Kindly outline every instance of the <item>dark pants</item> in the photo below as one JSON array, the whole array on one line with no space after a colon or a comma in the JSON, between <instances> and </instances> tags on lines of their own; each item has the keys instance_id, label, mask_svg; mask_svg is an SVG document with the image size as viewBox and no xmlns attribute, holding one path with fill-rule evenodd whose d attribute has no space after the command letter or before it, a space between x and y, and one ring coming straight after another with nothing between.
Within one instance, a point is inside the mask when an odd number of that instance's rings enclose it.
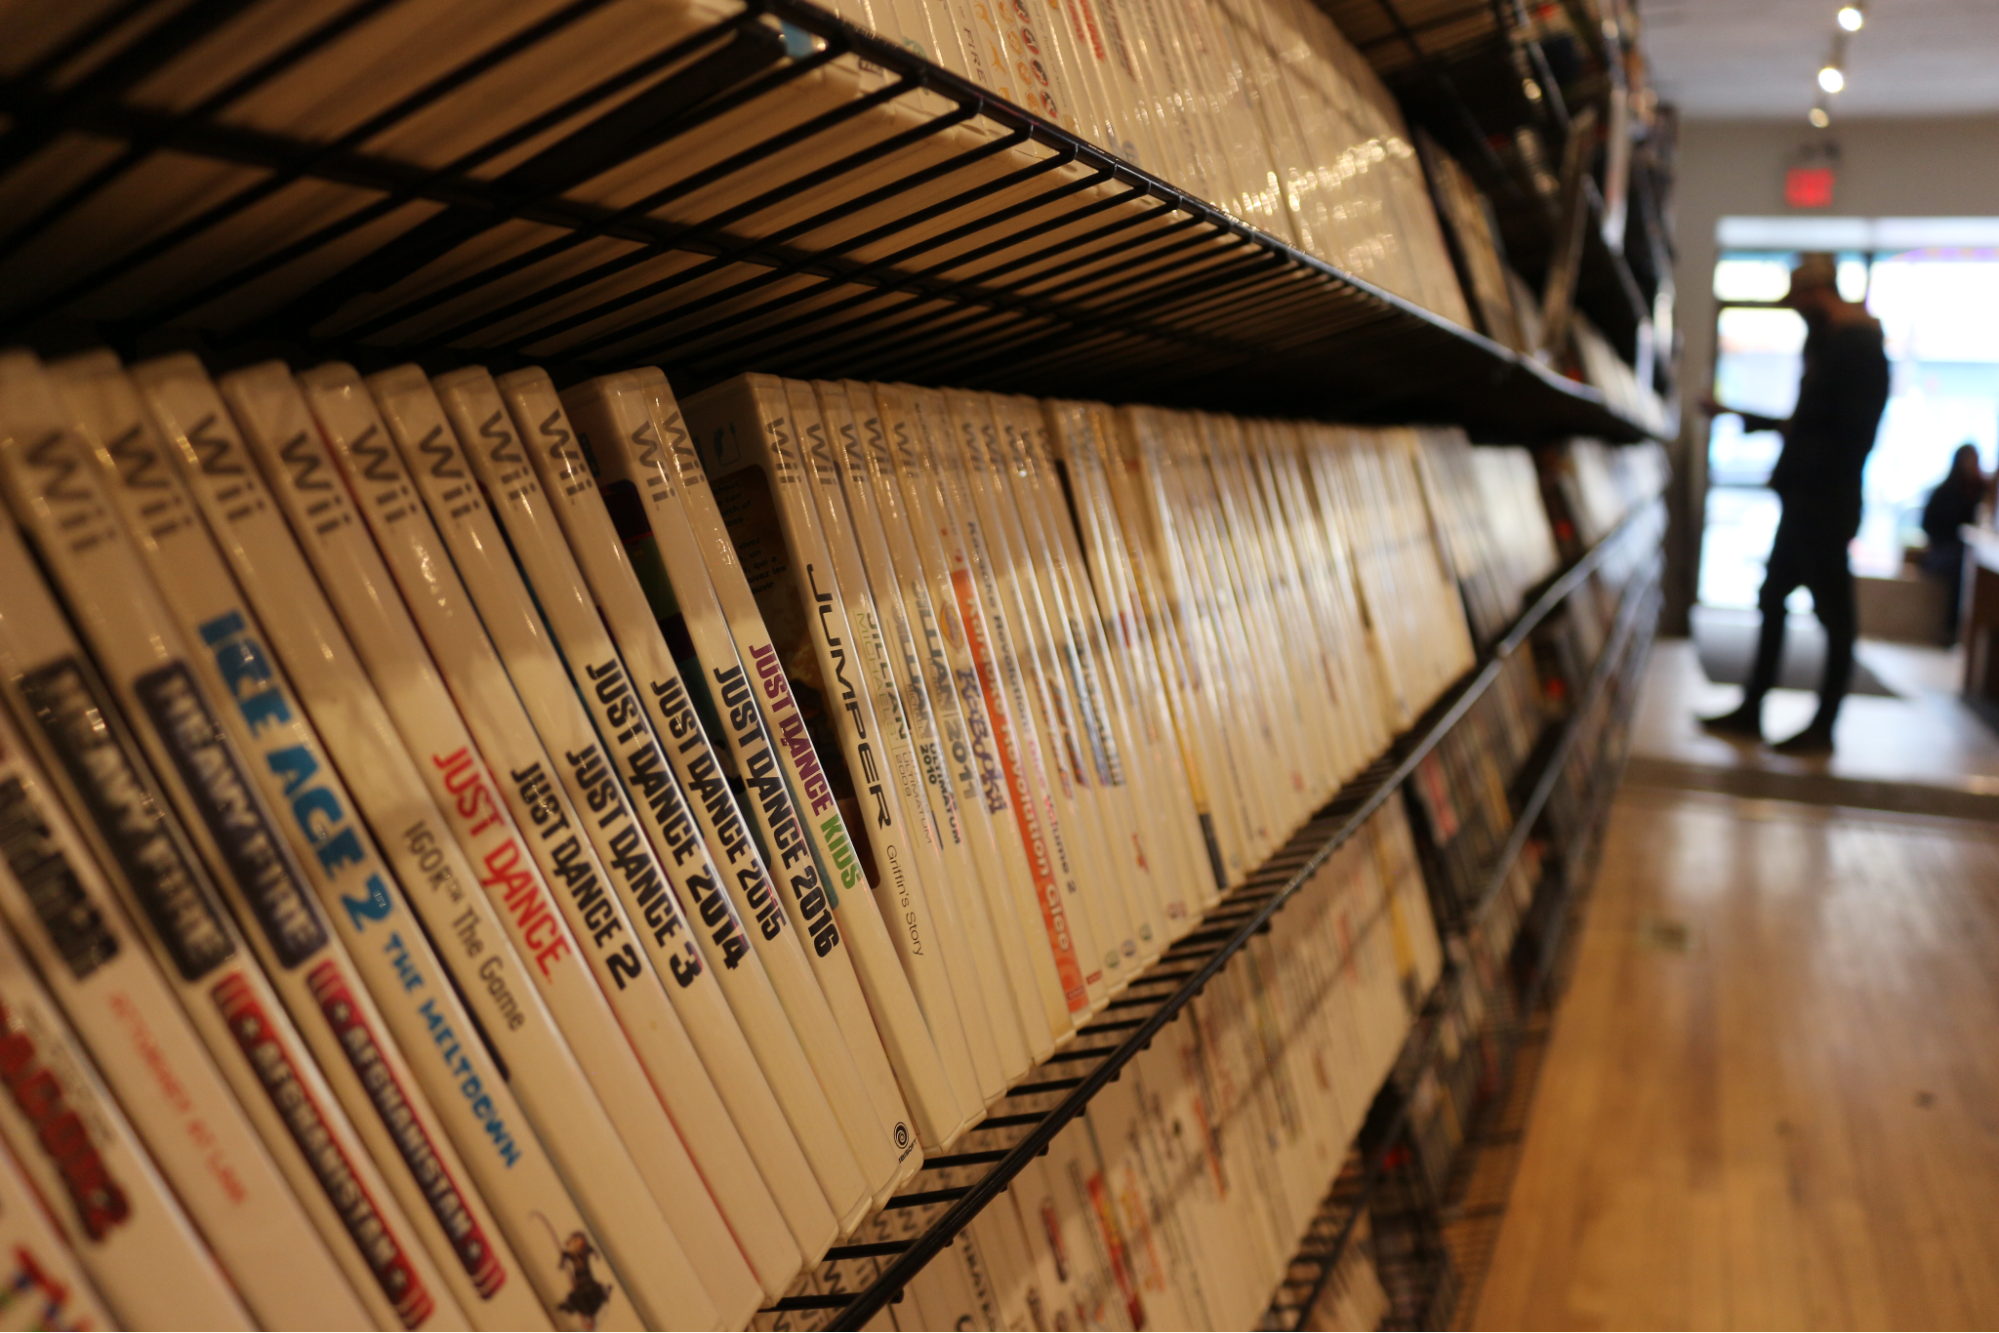
<instances>
[{"instance_id":1,"label":"dark pants","mask_svg":"<svg viewBox=\"0 0 1999 1333\"><path fill-rule=\"evenodd\" d=\"M1957 641L1963 591L1963 578L1966 548L1962 541L1939 543L1932 541L1921 558L1921 569L1944 583L1947 598L1946 611L1946 640L1953 645Z\"/></svg>"},{"instance_id":2,"label":"dark pants","mask_svg":"<svg viewBox=\"0 0 1999 1333\"><path fill-rule=\"evenodd\" d=\"M1786 629L1785 600L1800 585L1811 591L1816 615L1825 631L1827 646L1816 725L1832 725L1850 684L1856 627L1855 583L1848 562L1848 545L1857 529L1857 520L1829 506L1804 499L1785 503L1768 561L1766 576L1758 599L1762 618L1757 655L1744 697L1746 704L1758 704L1776 682Z\"/></svg>"}]
</instances>

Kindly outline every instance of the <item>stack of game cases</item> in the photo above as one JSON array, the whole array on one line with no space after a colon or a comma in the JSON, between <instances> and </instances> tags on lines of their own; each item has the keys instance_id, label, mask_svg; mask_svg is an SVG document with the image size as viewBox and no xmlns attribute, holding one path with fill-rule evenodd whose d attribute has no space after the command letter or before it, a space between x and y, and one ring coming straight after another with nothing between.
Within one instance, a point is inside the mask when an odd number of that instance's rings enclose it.
<instances>
[{"instance_id":1,"label":"stack of game cases","mask_svg":"<svg viewBox=\"0 0 1999 1333\"><path fill-rule=\"evenodd\" d=\"M51 1317L147 1326L740 1327L867 1223L924 1159L948 1147L1280 844L1470 663L1470 637L1426 512L1409 435L913 388L739 377L679 405L656 369L557 387L544 373L254 365L215 378L185 354L125 367L106 352L45 364L19 351L0 356L0 852L0 982L14 1055L0 1136L52 1213L0 1211ZM1328 1180L1435 967L1436 942L1398 813L1338 863L1358 885L1229 972L1202 1022L1253 1025L1266 1050L1205 1115L1217 1136L1270 1110L1249 1097L1336 1012L1280 1108L1327 1098L1229 1206L1275 1210L1253 1257L1214 1251L1193 1268L1230 1295L1156 1297L1189 1321L1234 1320Z\"/></svg>"},{"instance_id":2,"label":"stack of game cases","mask_svg":"<svg viewBox=\"0 0 1999 1333\"><path fill-rule=\"evenodd\" d=\"M831 7L853 24L888 38L1297 247L1468 327L1473 319L1450 259L1422 167L1398 104L1366 61L1323 12L1304 0L1230 0L1210 6L1177 0L1057 0L994 6L968 0L835 0Z\"/></svg>"}]
</instances>

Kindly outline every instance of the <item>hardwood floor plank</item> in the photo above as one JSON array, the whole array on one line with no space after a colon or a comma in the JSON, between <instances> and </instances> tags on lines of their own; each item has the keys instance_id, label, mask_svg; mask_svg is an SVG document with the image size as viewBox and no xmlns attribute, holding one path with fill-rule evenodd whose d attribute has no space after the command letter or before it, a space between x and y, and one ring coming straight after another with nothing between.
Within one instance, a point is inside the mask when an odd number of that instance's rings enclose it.
<instances>
[{"instance_id":1,"label":"hardwood floor plank","mask_svg":"<svg viewBox=\"0 0 1999 1333\"><path fill-rule=\"evenodd\" d=\"M1982 824L1631 788L1619 795L1569 987L1557 1013L1511 1196L1476 1315L1478 1327L1970 1327L1999 1325L1999 830Z\"/></svg>"}]
</instances>

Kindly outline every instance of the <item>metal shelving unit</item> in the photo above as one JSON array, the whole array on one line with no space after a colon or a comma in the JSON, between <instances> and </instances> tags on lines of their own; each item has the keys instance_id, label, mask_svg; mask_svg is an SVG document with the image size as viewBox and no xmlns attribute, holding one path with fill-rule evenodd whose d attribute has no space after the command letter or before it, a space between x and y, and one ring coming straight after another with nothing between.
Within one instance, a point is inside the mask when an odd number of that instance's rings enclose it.
<instances>
[{"instance_id":1,"label":"metal shelving unit","mask_svg":"<svg viewBox=\"0 0 1999 1333\"><path fill-rule=\"evenodd\" d=\"M158 89L200 58L221 31L279 0L194 0L80 77L55 77L88 43L0 79L0 336L55 351L105 343L128 353L191 345L218 365L270 355L508 366L537 361L566 376L655 361L688 390L749 368L799 377L905 378L982 388L1338 419L1454 422L1490 438L1645 437L1593 390L1303 253L892 44L851 28L806 0L753 0L738 13L630 59L556 104L530 112L490 106L438 161L395 147L576 29L638 0L574 0L525 31L456 53L448 69L330 138L270 126L247 110L320 48L386 7L383 0L344 0L299 39L266 54L190 106L161 106ZM685 149L709 164L675 185L612 204L592 182L665 148ZM834 65L856 77L836 105L795 94ZM224 184L165 202L158 183L179 171ZM885 179L878 164L905 149L919 166ZM91 166L49 177L47 163L67 156ZM532 227L533 244L481 249Z\"/></svg>"}]
</instances>

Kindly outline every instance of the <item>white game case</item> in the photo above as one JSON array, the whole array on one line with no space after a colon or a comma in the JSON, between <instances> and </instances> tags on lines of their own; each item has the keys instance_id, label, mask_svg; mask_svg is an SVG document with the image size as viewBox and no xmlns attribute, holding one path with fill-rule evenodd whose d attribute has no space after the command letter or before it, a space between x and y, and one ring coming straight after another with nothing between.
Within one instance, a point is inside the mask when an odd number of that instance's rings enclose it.
<instances>
[{"instance_id":1,"label":"white game case","mask_svg":"<svg viewBox=\"0 0 1999 1333\"><path fill-rule=\"evenodd\" d=\"M712 975L670 883L599 743L598 734L492 513L461 443L460 427L419 372L409 368L377 376L373 386L400 450L521 703L542 752L507 770L527 813L515 812L524 829L533 828L554 865L550 880L565 884L564 908L579 941L589 941L593 969L660 1099L680 1117L676 1099L691 1070L705 1071L786 1221L804 1262L811 1263L838 1234L838 1222ZM512 442L505 407L493 393L485 413L461 426L474 439L485 428ZM627 1141L642 1169L652 1172L651 1151ZM679 951L661 972L653 952L669 945ZM674 1194L654 1180L654 1192L671 1216ZM593 856L587 878L571 867L586 849ZM647 943L632 943L642 922ZM586 842L569 832L580 825Z\"/></svg>"},{"instance_id":2,"label":"white game case","mask_svg":"<svg viewBox=\"0 0 1999 1333\"><path fill-rule=\"evenodd\" d=\"M1088 914L1084 912L1060 822L1037 714L1001 603L997 575L966 485L953 425L941 394L930 390L906 390L912 449L898 451L896 463L905 498L928 514L927 531L934 533L949 576L948 592L957 605L993 730L1023 848L1032 869L1035 909L1054 959L1071 1025L1079 1025L1107 999L1107 988Z\"/></svg>"},{"instance_id":3,"label":"white game case","mask_svg":"<svg viewBox=\"0 0 1999 1333\"><path fill-rule=\"evenodd\" d=\"M613 1265L642 1263L646 1247L668 1232L663 1215L620 1134L628 1124L652 1133L663 1109L581 951L636 961L644 956L613 933L589 932L584 946L560 912L548 913L544 863L553 882L578 890L603 883L603 872L564 790L541 777L553 768L421 500L392 433L367 389L346 367L329 364L302 378L334 464L347 481L374 540L343 525L312 548L348 581L377 591L350 610L360 648L386 674L393 660L403 662L403 689L389 699L406 736L436 737L429 748L448 756L440 772L456 806L469 806L481 821L458 836L490 874L483 876L511 933L537 961L532 976L556 1028L540 1040L587 1081L598 1114L582 1120L562 1081L523 1087L521 1096L572 1131L553 1142L571 1191L611 1248ZM669 1089L673 1122L765 1293L788 1282L804 1261L748 1150L682 1029L663 1025L654 1039L673 1038L676 1076ZM426 382L416 374L404 381L415 391L389 419L407 426L420 408L440 434L448 428ZM684 1224L700 1220L702 1198L690 1192L678 1216ZM505 813L510 836L497 842L484 823ZM524 802L523 774L543 803ZM572 865L588 866L591 878L565 877Z\"/></svg>"},{"instance_id":4,"label":"white game case","mask_svg":"<svg viewBox=\"0 0 1999 1333\"><path fill-rule=\"evenodd\" d=\"M362 778L353 789L357 806L372 828L393 833L379 850L395 868L404 901L422 927L413 931L400 911L381 921L340 908L333 917L362 960L375 953L393 959L394 974L370 978L371 986L395 986L414 999L425 1026L400 1035L442 1116L531 1289L557 1318L580 1314L561 1308L573 1290L558 1237L581 1236L584 1244L603 1249L566 1191L545 1143L555 1136L533 1119L512 1090L529 1073L561 1090L564 1071L578 1085L561 1093L584 1125L599 1109L571 1063L537 1064L554 1033L526 973L477 888L480 877L451 839L451 824L427 792L413 758L424 753L430 771L453 752L406 750L326 598L351 594L377 604L378 586L315 578L284 519L301 492L322 508L302 532L367 537L351 520L335 474L295 395L279 394L274 411L258 410L256 380L241 385L246 409L234 421L221 396L192 358L172 358L137 367L136 378L250 604L265 625L336 765ZM291 454L269 472L280 484L267 487L238 423L254 416L260 425L282 420ZM632 1324L639 1317L620 1283L591 1314L600 1326ZM520 857L510 823L501 838Z\"/></svg>"},{"instance_id":5,"label":"white game case","mask_svg":"<svg viewBox=\"0 0 1999 1333\"><path fill-rule=\"evenodd\" d=\"M861 694L875 718L871 732L885 762L884 781L869 788L880 809L893 809L893 820L907 830L903 843L913 869L904 886L932 922L928 946L936 953L956 1007L971 1057L977 1095L987 1107L1004 1094L1005 1082L977 966L968 946L955 892L947 882L939 839L926 796L907 709L902 701L886 642L888 632L877 613L841 494L835 446L811 384L787 379L780 382L804 467L806 503L813 504L828 562L829 587L842 605L850 632L844 644L853 654L849 667L859 673Z\"/></svg>"},{"instance_id":6,"label":"white game case","mask_svg":"<svg viewBox=\"0 0 1999 1333\"><path fill-rule=\"evenodd\" d=\"M23 639L18 682L30 713L68 711L52 740L108 842L132 838L121 822L136 818L153 825L142 845L151 862L120 861L127 873L146 877L139 896L161 938L164 960L180 972L188 1008L231 1073L239 1091L378 1327L463 1328L464 1318L281 1002L216 898L211 874L231 874L222 836L247 864L279 865L285 849L202 693L167 612L67 420L50 379L31 359L18 354L0 358L0 400L11 418L0 443L0 482L89 639L123 716L130 719L147 760L91 742L112 704L90 698L81 649L52 601L34 596L40 580L24 572L7 586L9 602L37 622ZM284 871L295 885L289 919L318 924L318 912L297 871ZM167 794L138 800L103 779L110 769L142 791L147 766ZM161 828L166 807L181 815L179 831L193 849Z\"/></svg>"},{"instance_id":7,"label":"white game case","mask_svg":"<svg viewBox=\"0 0 1999 1333\"><path fill-rule=\"evenodd\" d=\"M262 960L360 1134L466 1316L475 1320L498 1301L502 1319L545 1319L530 1291L510 1280L517 1264L423 1090L425 1081L456 1093L452 1071L430 1047L425 1017L394 963L406 957L420 976L442 976L415 923L283 667L283 657L239 589L128 377L107 352L61 362L51 370L108 497L185 643L203 645L193 652L198 689L206 690L275 827L283 829L294 863L273 856L250 878L247 860L233 867L239 915L261 926ZM412 1037L425 1041L413 1049L434 1077L424 1081L398 1048ZM229 485L237 483L249 461L215 456ZM337 933L344 925L364 947L358 965ZM363 921L388 927L385 936L363 941L357 928ZM453 1003L449 1017L470 1028L461 1008ZM313 910L313 892L331 909Z\"/></svg>"},{"instance_id":8,"label":"white game case","mask_svg":"<svg viewBox=\"0 0 1999 1333\"><path fill-rule=\"evenodd\" d=\"M1039 605L1038 591L1020 545L1010 497L995 489L990 437L997 433L984 397L954 390L942 395L945 426L937 445L958 491L952 498L963 541L979 546L990 582L981 592L988 621L1011 649L1023 692L1020 710L1034 716L1053 815L1049 823L1060 864L1066 864L1080 939L1093 941L1085 977L1096 1005L1126 984L1136 947L1119 888L1103 861L1102 839L1091 792L1079 787L1082 740Z\"/></svg>"},{"instance_id":9,"label":"white game case","mask_svg":"<svg viewBox=\"0 0 1999 1333\"><path fill-rule=\"evenodd\" d=\"M740 1037L747 1043L844 1234L859 1224L871 1204L872 1192L749 943L735 915L687 798L637 695L637 687L616 650L528 456L533 451L516 409L484 370L469 369L438 378L436 386L455 422L484 422L482 436L459 431L468 458L504 528L517 561L595 725L613 776L623 787L675 894L712 977L718 982ZM514 416L512 427L494 424L489 413L495 407ZM563 447L573 449L573 433L558 421ZM657 935L651 937L660 954L669 952Z\"/></svg>"},{"instance_id":10,"label":"white game case","mask_svg":"<svg viewBox=\"0 0 1999 1333\"><path fill-rule=\"evenodd\" d=\"M1001 1091L1026 1072L1028 1056L1008 980L989 921L943 757L925 676L892 570L872 578L866 552L874 547L878 564L888 565L884 539L864 489L858 506L848 493L865 481L865 461L859 457L860 420L841 384L787 381L787 389L801 404L809 394L817 414L806 426L807 452L822 524L848 604L851 624L857 613L867 628L856 627L864 661L877 679L877 717L892 708L901 725L891 726L892 756L902 777L900 796L904 809L918 808L930 837L925 890L945 925L946 962L953 967L962 1014L966 1015L968 1036L976 1036L975 1060L990 1046L991 1062L981 1077L995 1079ZM810 444L814 425L824 432L824 454ZM879 431L870 398L866 418ZM795 406L794 422L806 420ZM994 1084L983 1085L991 1101Z\"/></svg>"},{"instance_id":11,"label":"white game case","mask_svg":"<svg viewBox=\"0 0 1999 1333\"><path fill-rule=\"evenodd\" d=\"M712 580L706 553L733 556L707 491L705 478L665 376L654 367L587 382L564 394L606 416L605 434L594 438L578 423L600 473L631 490L634 524L643 523L667 586L660 589L681 616L713 710L731 747L744 798L757 822L768 861L785 880L783 900L799 938L812 940L809 959L856 1063L878 1116L902 1155L895 1185L905 1183L920 1167L922 1146L888 1052L903 1031L940 1075L934 1048L872 904L858 919L869 942L862 944L842 921L829 867L834 840L824 825L829 819L847 844L836 810L824 819L807 819L798 794L807 759L816 770L809 739L799 732L802 749L777 743L774 715L795 712L787 692L757 687L746 666L751 647L769 648L759 613L733 562ZM885 1004L879 1026L857 974L863 949L887 956L892 969L877 979L877 995ZM918 1061L906 1052L903 1065L914 1072ZM731 609L725 610L723 587L728 587ZM635 568L645 569L634 546Z\"/></svg>"},{"instance_id":12,"label":"white game case","mask_svg":"<svg viewBox=\"0 0 1999 1333\"><path fill-rule=\"evenodd\" d=\"M805 891L816 887L819 877L755 709L739 708L725 721L698 659L674 653L609 508L610 488L624 482L627 503L639 504L633 483L614 470L602 496L593 483L571 496L550 470L542 480L571 533L571 544L670 755L687 755L682 787L704 793L696 806L713 854L721 850L738 915L757 924L748 932L874 1190L875 1207L914 1172L920 1151L871 1020L822 893L817 899L828 961L818 971L838 986L841 976L858 1021L849 1034L814 972L795 923L801 885L779 889L766 857L775 824L785 827L785 850L808 876ZM595 459L607 456L615 468L629 457L623 443L652 441L653 422L635 382L622 377L586 382L561 396L585 458L567 463L575 476L603 470ZM740 682L741 668L702 569L696 568L705 605L681 626L691 639L696 619L708 660ZM767 800L755 800L740 776L749 761L765 771ZM875 1066L893 1098L887 1108L878 1108L862 1063ZM733 746L724 757L708 736L708 718ZM663 577L656 543L650 554L655 580ZM692 534L683 523L672 536L691 542ZM745 804L756 811L755 823L742 818Z\"/></svg>"},{"instance_id":13,"label":"white game case","mask_svg":"<svg viewBox=\"0 0 1999 1333\"><path fill-rule=\"evenodd\" d=\"M0 898L0 910L95 1060L98 1070L253 1317L266 1327L305 1327L315 1320L364 1315L351 1290L224 1082L114 897L104 874L4 708L0 708ZM0 634L0 662L12 663L13 651ZM3 541L17 542L9 523Z\"/></svg>"},{"instance_id":14,"label":"white game case","mask_svg":"<svg viewBox=\"0 0 1999 1333\"><path fill-rule=\"evenodd\" d=\"M765 720L786 748L817 719L824 730L797 791L830 838L833 814L843 835L859 821L867 844L834 844L827 857L844 890L867 884L892 939L948 1082L950 1102L939 1100L940 1090L925 1068L897 1063L926 1151L943 1147L983 1112L983 1101L949 981L936 951L922 952L935 933L908 852L888 830L898 827L869 700L850 657L852 638L793 436L781 381L748 375L708 391L685 403L686 421L703 458L712 513L696 519L706 538L734 556L726 565L710 554L711 575L727 600L732 584L761 594L754 605L772 640L749 646L748 657L767 693L781 680L789 709ZM880 957L864 953L860 973L878 1017L899 997L875 975ZM753 545L758 562L753 570L743 563L745 545ZM797 696L802 686L812 689L809 715ZM854 802L852 820L837 805L842 796ZM847 725L827 720L837 707ZM863 852L878 872L869 880Z\"/></svg>"},{"instance_id":15,"label":"white game case","mask_svg":"<svg viewBox=\"0 0 1999 1333\"><path fill-rule=\"evenodd\" d=\"M423 777L446 810L458 846L485 871L478 877L498 898L494 905L525 937L546 920L564 945L559 962L538 948L534 979L525 982L526 1020L509 1015L501 1041L521 1099L549 1143L574 1198L609 1244L614 1266L645 1263L643 1244L658 1242L662 1218L592 1079L536 992L579 998L591 1028L621 1056L620 1069L642 1089L646 1083L583 963L566 922L550 908L552 893L503 794L510 789L488 768L366 525L377 527L388 552L408 563L413 594L450 582L457 602L429 601L445 628L470 611L368 389L350 368L336 363L309 372L297 382L319 428L310 453L333 476L345 475L354 502L301 488L290 460L266 455L266 470L283 478L278 489L372 676L387 685L383 700L412 753L430 757ZM697 1172L706 1189L685 1187L676 1215L679 1244L728 1321L756 1300L762 1273L790 1274L801 1259L714 1091L691 1055L674 1095L689 1110L682 1134L692 1166L669 1162L675 1172ZM508 686L504 696L517 732L532 736ZM439 551L435 564L421 553L424 541ZM491 647L476 631L476 641L490 663ZM455 934L467 919L462 913L449 923ZM357 508L367 525L351 521Z\"/></svg>"},{"instance_id":16,"label":"white game case","mask_svg":"<svg viewBox=\"0 0 1999 1333\"><path fill-rule=\"evenodd\" d=\"M1045 919L1043 889L1053 885L1032 799L1017 811L1014 786L1020 775L1007 741L1013 735L1001 684L989 701L982 676L984 630L969 628L929 500L920 486L905 486L904 472L922 472L920 429L903 388L881 384L871 386L882 429L879 452L869 453L869 477L890 543L892 558L925 633L934 683L933 701L953 692L965 739L960 807L975 825L983 822L995 864L990 880L1001 896L990 904L993 915L1012 914L1026 952L1050 1049L1073 1035L1075 1024ZM1047 1059L1031 1025L1027 1034L1037 1062ZM967 580L967 591L975 602L978 593ZM1073 949L1065 963L1074 970ZM1062 912L1058 895L1052 910Z\"/></svg>"},{"instance_id":17,"label":"white game case","mask_svg":"<svg viewBox=\"0 0 1999 1333\"><path fill-rule=\"evenodd\" d=\"M7 932L0 929L0 1083L0 1135L55 1216L74 1253L120 1321L129 1327L252 1328L251 1318L147 1155L53 1000Z\"/></svg>"},{"instance_id":18,"label":"white game case","mask_svg":"<svg viewBox=\"0 0 1999 1333\"><path fill-rule=\"evenodd\" d=\"M822 1096L783 1097L792 1116L811 1113L820 1099L830 1111L868 1185L871 1202L884 1200L901 1170L903 1154L876 1113L844 1037L793 934L767 867L729 787L724 762L711 741L638 581L569 420L545 372L534 369L502 375L498 381L579 569L608 630L701 833L726 894L720 906L731 914L741 939L751 941L756 960L740 959L730 1000L747 1032L788 1026L807 1062L802 1069L786 1044L759 1051L769 1077L801 1083L809 1072ZM759 967L766 982L756 985Z\"/></svg>"},{"instance_id":19,"label":"white game case","mask_svg":"<svg viewBox=\"0 0 1999 1333\"><path fill-rule=\"evenodd\" d=\"M995 1037L1015 1036L1026 1064L1008 1075L1010 1083L1052 1053L1054 1043L1042 1010L1041 985L1006 877L1009 872L996 841L981 775L990 776L993 793L1004 798L986 727L976 743L984 748L983 774L941 627L909 527L889 452L886 420L871 386L857 382L842 385L856 425L851 437L844 437L843 486L878 606L888 603L900 613L891 617L901 637L910 696L928 706L935 753L924 756L927 781L933 767L950 815L937 821L969 866L952 871L977 888L966 909L975 933L993 939L1016 1022L1008 1026L995 1022ZM1051 961L1041 969L1052 986L1054 974Z\"/></svg>"},{"instance_id":20,"label":"white game case","mask_svg":"<svg viewBox=\"0 0 1999 1333\"><path fill-rule=\"evenodd\" d=\"M10 1328L41 1330L112 1329L118 1325L9 1154L0 1150L0 1294L0 1319Z\"/></svg>"}]
</instances>

